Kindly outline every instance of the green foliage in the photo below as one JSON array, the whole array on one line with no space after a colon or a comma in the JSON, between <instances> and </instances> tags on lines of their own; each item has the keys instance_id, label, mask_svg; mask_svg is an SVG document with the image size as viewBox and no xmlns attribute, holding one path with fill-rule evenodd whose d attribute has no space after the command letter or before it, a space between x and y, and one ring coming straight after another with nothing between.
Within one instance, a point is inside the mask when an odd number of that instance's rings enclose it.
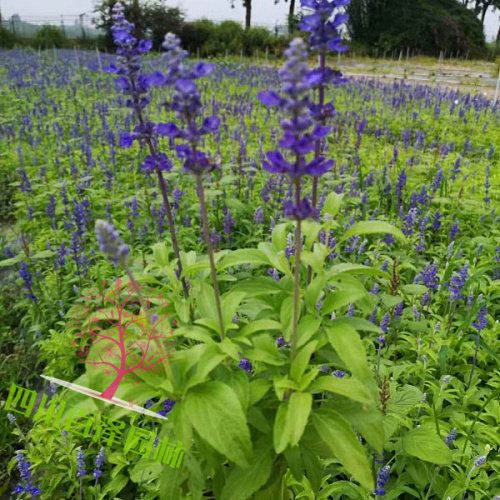
<instances>
[{"instance_id":1,"label":"green foliage","mask_svg":"<svg viewBox=\"0 0 500 500\"><path fill-rule=\"evenodd\" d=\"M9 30L2 25L4 24L0 24L0 47L2 48L6 48L8 49L13 48L16 42L16 36Z\"/></svg>"},{"instance_id":2,"label":"green foliage","mask_svg":"<svg viewBox=\"0 0 500 500\"><path fill-rule=\"evenodd\" d=\"M485 41L481 23L476 17L474 13L455 0L385 0L381 2L373 0L353 0L348 8L350 16L349 31L353 40L383 51L414 49L421 50L424 54L439 55L441 51L466 54L472 57L482 57L485 52Z\"/></svg>"},{"instance_id":3,"label":"green foliage","mask_svg":"<svg viewBox=\"0 0 500 500\"><path fill-rule=\"evenodd\" d=\"M43 25L37 32L34 38L32 43L37 47L42 49L63 48L68 45L68 41L64 33L60 28L50 25Z\"/></svg>"}]
</instances>

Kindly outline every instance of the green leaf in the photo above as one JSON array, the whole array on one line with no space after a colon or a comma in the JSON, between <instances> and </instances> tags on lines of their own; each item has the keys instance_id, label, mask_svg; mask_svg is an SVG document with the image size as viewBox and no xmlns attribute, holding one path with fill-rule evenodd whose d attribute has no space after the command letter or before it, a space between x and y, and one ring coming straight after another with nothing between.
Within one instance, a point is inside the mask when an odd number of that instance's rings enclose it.
<instances>
[{"instance_id":1,"label":"green leaf","mask_svg":"<svg viewBox=\"0 0 500 500\"><path fill-rule=\"evenodd\" d=\"M333 321L333 324L341 323L346 324L350 326L356 330L373 332L378 333L384 333L379 326L375 325L370 321L362 318L352 317L339 317Z\"/></svg>"},{"instance_id":2,"label":"green leaf","mask_svg":"<svg viewBox=\"0 0 500 500\"><path fill-rule=\"evenodd\" d=\"M201 318L208 318L213 320L217 320L216 308L215 303L214 292L213 288L209 285L205 283L201 283L200 288L200 292L198 295L197 299L198 310L200 314Z\"/></svg>"},{"instance_id":3,"label":"green leaf","mask_svg":"<svg viewBox=\"0 0 500 500\"><path fill-rule=\"evenodd\" d=\"M299 320L298 329L297 328L298 334L297 347L299 348L306 344L310 339L311 337L315 335L319 328L321 323L321 318L317 318L311 315L307 315Z\"/></svg>"},{"instance_id":4,"label":"green leaf","mask_svg":"<svg viewBox=\"0 0 500 500\"><path fill-rule=\"evenodd\" d=\"M270 380L264 379L255 379L250 382L250 388L249 405L251 406L258 402L268 391L272 384Z\"/></svg>"},{"instance_id":5,"label":"green leaf","mask_svg":"<svg viewBox=\"0 0 500 500\"><path fill-rule=\"evenodd\" d=\"M383 423L386 419L378 408L373 403L369 404L364 404L351 400L336 398L332 403L332 407L342 415L361 435L375 450L381 452L384 446L384 428Z\"/></svg>"},{"instance_id":6,"label":"green leaf","mask_svg":"<svg viewBox=\"0 0 500 500\"><path fill-rule=\"evenodd\" d=\"M425 461L440 465L449 465L452 461L452 453L441 438L436 433L433 427L421 427L413 428L403 437L402 444L403 450L407 453L420 459Z\"/></svg>"},{"instance_id":7,"label":"green leaf","mask_svg":"<svg viewBox=\"0 0 500 500\"><path fill-rule=\"evenodd\" d=\"M232 289L234 291L242 291L246 293L248 297L255 297L261 295L267 295L275 293L283 292L283 288L280 284L270 277L255 277L247 280L243 280L236 284Z\"/></svg>"},{"instance_id":8,"label":"green leaf","mask_svg":"<svg viewBox=\"0 0 500 500\"><path fill-rule=\"evenodd\" d=\"M305 242L304 249L310 250L313 244L313 243L317 241L318 234L321 229L321 225L317 222L305 220L302 223L302 232L305 238Z\"/></svg>"},{"instance_id":9,"label":"green leaf","mask_svg":"<svg viewBox=\"0 0 500 500\"><path fill-rule=\"evenodd\" d=\"M115 497L125 486L128 483L129 479L125 474L119 474L109 482L105 485L102 491L103 494L109 494L110 497Z\"/></svg>"},{"instance_id":10,"label":"green leaf","mask_svg":"<svg viewBox=\"0 0 500 500\"><path fill-rule=\"evenodd\" d=\"M327 329L327 336L330 343L351 373L363 382L373 382L373 377L367 362L365 350L362 342L356 330L346 324L339 323L331 325Z\"/></svg>"},{"instance_id":11,"label":"green leaf","mask_svg":"<svg viewBox=\"0 0 500 500\"><path fill-rule=\"evenodd\" d=\"M287 427L287 422L288 406L287 402L281 402L278 408L275 418L273 430L273 443L276 453L280 453L285 450L288 444L289 435Z\"/></svg>"},{"instance_id":12,"label":"green leaf","mask_svg":"<svg viewBox=\"0 0 500 500\"><path fill-rule=\"evenodd\" d=\"M44 250L39 252L38 252L31 256L32 259L43 259L51 257L55 255L55 252L51 250Z\"/></svg>"},{"instance_id":13,"label":"green leaf","mask_svg":"<svg viewBox=\"0 0 500 500\"><path fill-rule=\"evenodd\" d=\"M258 244L258 248L268 259L268 264L276 269L282 273L291 277L292 273L286 257L284 251L282 252L276 253L271 244L266 242L262 242Z\"/></svg>"},{"instance_id":14,"label":"green leaf","mask_svg":"<svg viewBox=\"0 0 500 500\"><path fill-rule=\"evenodd\" d=\"M160 267L165 267L169 265L169 261L168 252L165 242L159 242L154 244L152 248L153 252L153 256L157 265Z\"/></svg>"},{"instance_id":15,"label":"green leaf","mask_svg":"<svg viewBox=\"0 0 500 500\"><path fill-rule=\"evenodd\" d=\"M200 436L219 452L240 466L248 466L252 457L250 434L242 407L234 391L227 385L217 381L211 381L198 386L190 390L185 397L186 412L189 420Z\"/></svg>"},{"instance_id":16,"label":"green leaf","mask_svg":"<svg viewBox=\"0 0 500 500\"><path fill-rule=\"evenodd\" d=\"M401 231L389 223L382 221L362 221L356 223L347 230L340 239L339 241L344 241L354 236L359 235L379 233L390 234L401 241L406 243L406 238Z\"/></svg>"},{"instance_id":17,"label":"green leaf","mask_svg":"<svg viewBox=\"0 0 500 500\"><path fill-rule=\"evenodd\" d=\"M280 314L280 318L282 329L283 337L288 341L290 340L292 328L293 318L293 296L288 296L290 297L285 298L281 304Z\"/></svg>"},{"instance_id":18,"label":"green leaf","mask_svg":"<svg viewBox=\"0 0 500 500\"><path fill-rule=\"evenodd\" d=\"M359 441L355 433L349 424L342 415L335 411L330 409L322 409L312 413L312 420L314 427L322 439L329 447L333 453L345 468L361 485L371 491L374 489L374 483L370 465L365 450Z\"/></svg>"},{"instance_id":19,"label":"green leaf","mask_svg":"<svg viewBox=\"0 0 500 500\"><path fill-rule=\"evenodd\" d=\"M14 257L0 261L0 267L5 267L13 265L23 260L23 256L20 254L19 254Z\"/></svg>"},{"instance_id":20,"label":"green leaf","mask_svg":"<svg viewBox=\"0 0 500 500\"><path fill-rule=\"evenodd\" d=\"M223 320L225 326L231 323L234 316L241 302L245 297L246 293L242 291L232 291L228 292L221 297L221 305Z\"/></svg>"},{"instance_id":21,"label":"green leaf","mask_svg":"<svg viewBox=\"0 0 500 500\"><path fill-rule=\"evenodd\" d=\"M312 405L312 395L307 392L293 392L289 401L289 406L287 414L287 428L289 432L288 444L291 446L297 446L301 438L308 420Z\"/></svg>"},{"instance_id":22,"label":"green leaf","mask_svg":"<svg viewBox=\"0 0 500 500\"><path fill-rule=\"evenodd\" d=\"M300 349L297 354L291 365L291 369L290 374L293 379L298 382L302 376L307 367L309 363L309 359L314 352L317 346L318 342L317 340L313 340Z\"/></svg>"},{"instance_id":23,"label":"green leaf","mask_svg":"<svg viewBox=\"0 0 500 500\"><path fill-rule=\"evenodd\" d=\"M249 248L247 249L238 249L225 256L222 260L217 266L218 270L222 270L228 267L232 267L241 265L245 264L258 265L269 265L269 260L264 253L257 249L253 248Z\"/></svg>"},{"instance_id":24,"label":"green leaf","mask_svg":"<svg viewBox=\"0 0 500 500\"><path fill-rule=\"evenodd\" d=\"M331 376L321 376L310 385L309 390L312 394L326 391L340 395L364 404L373 404L374 402L371 394L362 383L353 378L349 379L341 379Z\"/></svg>"},{"instance_id":25,"label":"green leaf","mask_svg":"<svg viewBox=\"0 0 500 500\"><path fill-rule=\"evenodd\" d=\"M139 483L156 479L159 477L163 468L162 464L159 463L152 459L140 459L130 471L130 478L134 483Z\"/></svg>"},{"instance_id":26,"label":"green leaf","mask_svg":"<svg viewBox=\"0 0 500 500\"><path fill-rule=\"evenodd\" d=\"M272 232L272 243L273 249L277 252L284 251L286 247L286 243L287 229L288 223L280 223L282 224L277 224L274 228Z\"/></svg>"},{"instance_id":27,"label":"green leaf","mask_svg":"<svg viewBox=\"0 0 500 500\"><path fill-rule=\"evenodd\" d=\"M271 472L272 461L269 444L270 443L261 441L256 447L255 454L250 467L243 468L241 467L234 467L227 477L221 496L221 500L245 500L249 498L266 483Z\"/></svg>"},{"instance_id":28,"label":"green leaf","mask_svg":"<svg viewBox=\"0 0 500 500\"><path fill-rule=\"evenodd\" d=\"M326 198L322 209L323 215L328 214L333 217L337 215L342 203L344 195L342 194L338 194L335 192L331 192Z\"/></svg>"},{"instance_id":29,"label":"green leaf","mask_svg":"<svg viewBox=\"0 0 500 500\"><path fill-rule=\"evenodd\" d=\"M243 327L240 332L241 335L246 336L258 331L277 330L281 330L281 324L276 321L268 319L264 319L260 320L256 320Z\"/></svg>"},{"instance_id":30,"label":"green leaf","mask_svg":"<svg viewBox=\"0 0 500 500\"><path fill-rule=\"evenodd\" d=\"M350 274L360 274L375 275L390 279L391 277L389 274L381 270L359 264L349 263L342 263L333 266L326 271L327 280L345 273Z\"/></svg>"}]
</instances>

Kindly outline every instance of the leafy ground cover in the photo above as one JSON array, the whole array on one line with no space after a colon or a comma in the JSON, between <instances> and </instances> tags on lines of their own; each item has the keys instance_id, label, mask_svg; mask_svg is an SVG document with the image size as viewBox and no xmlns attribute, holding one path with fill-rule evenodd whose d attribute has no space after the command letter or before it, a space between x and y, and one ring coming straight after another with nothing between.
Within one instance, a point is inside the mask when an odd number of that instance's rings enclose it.
<instances>
[{"instance_id":1,"label":"leafy ground cover","mask_svg":"<svg viewBox=\"0 0 500 500\"><path fill-rule=\"evenodd\" d=\"M500 423L499 382L500 241L499 220L500 107L483 96L398 82L389 84L359 79L327 91L336 108L326 154L336 166L319 180L319 219L303 223L299 340L292 354L294 261L296 245L293 223L283 217L283 205L293 192L287 178L262 170L263 155L273 148L280 134L277 112L258 103L257 92L280 86L277 69L220 62L201 86L204 110L221 118L220 132L206 138L206 148L221 156L221 167L204 181L224 318L223 329L218 325L208 258L200 221L199 195L193 177L181 171L178 162L166 174L190 298L184 299L156 178L138 168L146 154L139 146L120 147L120 137L136 126L110 76L99 70L113 59L91 53L64 51L48 54L11 51L2 53L0 114L1 236L1 388L4 402L12 382L39 391L42 373L102 389L110 384L103 372L88 369L71 344L75 334L67 324L80 294L105 280L128 276L99 253L94 231L95 219L112 221L131 250L129 265L140 285L169 299L168 315L177 319L176 352L165 372L140 374L141 392L131 380L119 390L157 411L169 399L169 421L159 426L151 420L66 391L54 396L107 416L139 425L183 441L187 453L179 470L109 446L99 480L82 473L80 447L90 470L104 441L66 434L51 422L1 418L3 493L19 482L14 450L24 449L41 498L258 498L374 498L375 487L383 498L496 498L500 493L499 427ZM172 91L155 88L149 108L153 121L165 121L162 104ZM154 56L145 62L146 71L163 70L164 60ZM165 137L160 147L169 152L173 144Z\"/></svg>"}]
</instances>

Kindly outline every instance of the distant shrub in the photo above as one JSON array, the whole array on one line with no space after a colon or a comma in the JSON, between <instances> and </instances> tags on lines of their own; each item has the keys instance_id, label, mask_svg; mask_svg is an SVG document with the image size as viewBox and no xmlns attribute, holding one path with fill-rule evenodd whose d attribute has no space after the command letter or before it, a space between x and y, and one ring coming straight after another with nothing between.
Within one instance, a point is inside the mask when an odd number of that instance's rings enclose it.
<instances>
[{"instance_id":1,"label":"distant shrub","mask_svg":"<svg viewBox=\"0 0 500 500\"><path fill-rule=\"evenodd\" d=\"M194 55L199 48L200 52L200 56L206 56L212 54L207 52L210 47L208 42L213 40L216 29L216 24L206 18L192 22L186 23L183 28L180 37L184 48Z\"/></svg>"},{"instance_id":2,"label":"distant shrub","mask_svg":"<svg viewBox=\"0 0 500 500\"><path fill-rule=\"evenodd\" d=\"M68 46L68 41L64 33L58 28L54 26L48 25L43 25L37 32L33 40L34 46L39 47L43 49L56 48L63 48Z\"/></svg>"},{"instance_id":3,"label":"distant shrub","mask_svg":"<svg viewBox=\"0 0 500 500\"><path fill-rule=\"evenodd\" d=\"M256 50L261 52L265 50L272 45L274 37L271 34L267 29L259 27L255 27L244 31L243 42L243 47L246 54L254 54Z\"/></svg>"},{"instance_id":4,"label":"distant shrub","mask_svg":"<svg viewBox=\"0 0 500 500\"><path fill-rule=\"evenodd\" d=\"M11 48L15 45L16 41L16 38L14 34L3 26L0 25L0 47L5 48Z\"/></svg>"}]
</instances>

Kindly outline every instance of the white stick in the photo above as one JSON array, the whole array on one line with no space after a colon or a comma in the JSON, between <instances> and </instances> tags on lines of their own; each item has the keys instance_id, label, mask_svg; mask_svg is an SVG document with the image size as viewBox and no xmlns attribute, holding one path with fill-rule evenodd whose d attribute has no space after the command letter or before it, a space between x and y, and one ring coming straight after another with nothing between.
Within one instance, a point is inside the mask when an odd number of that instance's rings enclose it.
<instances>
[{"instance_id":1,"label":"white stick","mask_svg":"<svg viewBox=\"0 0 500 500\"><path fill-rule=\"evenodd\" d=\"M494 100L493 105L494 107L498 99L498 96L500 88L500 69L498 75L496 87Z\"/></svg>"},{"instance_id":2,"label":"white stick","mask_svg":"<svg viewBox=\"0 0 500 500\"><path fill-rule=\"evenodd\" d=\"M102 65L99 49L100 48L96 47L96 51L99 67L100 71L102 71L103 70Z\"/></svg>"}]
</instances>

